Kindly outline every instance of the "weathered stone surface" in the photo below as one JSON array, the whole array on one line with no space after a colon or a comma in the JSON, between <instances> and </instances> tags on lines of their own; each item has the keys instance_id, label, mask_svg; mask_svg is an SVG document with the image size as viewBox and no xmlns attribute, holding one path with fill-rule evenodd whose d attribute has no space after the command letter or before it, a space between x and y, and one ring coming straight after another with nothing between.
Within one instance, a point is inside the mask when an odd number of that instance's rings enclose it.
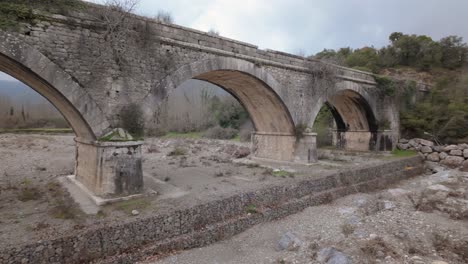
<instances>
[{"instance_id":1,"label":"weathered stone surface","mask_svg":"<svg viewBox=\"0 0 468 264\"><path fill-rule=\"evenodd\" d=\"M432 153L433 151L431 147L427 146L422 146L419 151L423 153Z\"/></svg>"},{"instance_id":2,"label":"weathered stone surface","mask_svg":"<svg viewBox=\"0 0 468 264\"><path fill-rule=\"evenodd\" d=\"M436 145L432 147L435 152L443 152L444 147L442 146Z\"/></svg>"},{"instance_id":3,"label":"weathered stone surface","mask_svg":"<svg viewBox=\"0 0 468 264\"><path fill-rule=\"evenodd\" d=\"M293 251L297 250L301 247L303 243L294 233L288 232L287 231L281 238L278 243L277 248L278 251L285 250Z\"/></svg>"},{"instance_id":4,"label":"weathered stone surface","mask_svg":"<svg viewBox=\"0 0 468 264\"><path fill-rule=\"evenodd\" d=\"M449 156L446 152L442 152L438 154L440 155L439 156L440 160L443 160Z\"/></svg>"},{"instance_id":5,"label":"weathered stone surface","mask_svg":"<svg viewBox=\"0 0 468 264\"><path fill-rule=\"evenodd\" d=\"M461 143L463 144L458 144L459 148L463 150L466 149L468 149L468 144L466 143Z\"/></svg>"},{"instance_id":6,"label":"weathered stone surface","mask_svg":"<svg viewBox=\"0 0 468 264\"><path fill-rule=\"evenodd\" d=\"M409 140L408 144L414 148L420 147L419 146L419 145L415 139L410 139L412 140Z\"/></svg>"},{"instance_id":7,"label":"weathered stone surface","mask_svg":"<svg viewBox=\"0 0 468 264\"><path fill-rule=\"evenodd\" d=\"M409 140L402 138L399 140L399 143L406 144L410 141Z\"/></svg>"},{"instance_id":8,"label":"weathered stone surface","mask_svg":"<svg viewBox=\"0 0 468 264\"><path fill-rule=\"evenodd\" d=\"M317 254L317 261L321 263L332 264L352 264L351 260L348 256L343 253L332 247L327 247L329 248L324 248L320 250Z\"/></svg>"},{"instance_id":9,"label":"weathered stone surface","mask_svg":"<svg viewBox=\"0 0 468 264\"><path fill-rule=\"evenodd\" d=\"M403 150L407 150L409 148L409 144L401 143L400 143L396 146L400 149Z\"/></svg>"},{"instance_id":10,"label":"weathered stone surface","mask_svg":"<svg viewBox=\"0 0 468 264\"><path fill-rule=\"evenodd\" d=\"M447 156L443 161L442 159L441 164L451 168L456 168L460 166L464 161L464 159L463 157L453 156Z\"/></svg>"},{"instance_id":11,"label":"weathered stone surface","mask_svg":"<svg viewBox=\"0 0 468 264\"><path fill-rule=\"evenodd\" d=\"M456 150L460 148L456 145L447 145L449 146L445 146L443 150L443 151L448 152L450 152L452 150Z\"/></svg>"},{"instance_id":12,"label":"weathered stone surface","mask_svg":"<svg viewBox=\"0 0 468 264\"><path fill-rule=\"evenodd\" d=\"M434 146L434 143L431 141L423 139L418 139L418 143L424 146L428 146L430 147Z\"/></svg>"},{"instance_id":13,"label":"weathered stone surface","mask_svg":"<svg viewBox=\"0 0 468 264\"><path fill-rule=\"evenodd\" d=\"M466 172L468 172L468 159L466 160L462 163L462 166L461 171Z\"/></svg>"},{"instance_id":14,"label":"weathered stone surface","mask_svg":"<svg viewBox=\"0 0 468 264\"><path fill-rule=\"evenodd\" d=\"M456 149L452 150L451 150L449 154L449 155L454 156L462 156L463 154L462 150Z\"/></svg>"},{"instance_id":15,"label":"weathered stone surface","mask_svg":"<svg viewBox=\"0 0 468 264\"><path fill-rule=\"evenodd\" d=\"M468 149L464 149L463 151L463 155L465 159L466 157L468 160Z\"/></svg>"},{"instance_id":16,"label":"weathered stone surface","mask_svg":"<svg viewBox=\"0 0 468 264\"><path fill-rule=\"evenodd\" d=\"M438 162L440 160L439 153L435 152L432 153L430 153L427 157L426 156L427 160L435 162Z\"/></svg>"},{"instance_id":17,"label":"weathered stone surface","mask_svg":"<svg viewBox=\"0 0 468 264\"><path fill-rule=\"evenodd\" d=\"M451 156L463 156L463 152L459 149L454 149L450 151L449 154Z\"/></svg>"}]
</instances>

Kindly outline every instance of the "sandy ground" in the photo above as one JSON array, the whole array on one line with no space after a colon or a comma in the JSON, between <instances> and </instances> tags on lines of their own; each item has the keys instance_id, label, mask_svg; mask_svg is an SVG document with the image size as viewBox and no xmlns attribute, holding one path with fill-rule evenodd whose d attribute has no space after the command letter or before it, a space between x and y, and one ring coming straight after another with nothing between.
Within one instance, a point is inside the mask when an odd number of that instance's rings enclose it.
<instances>
[{"instance_id":1,"label":"sandy ground","mask_svg":"<svg viewBox=\"0 0 468 264\"><path fill-rule=\"evenodd\" d=\"M331 247L344 254L353 263L439 263L468 263L468 174L455 171L445 171L432 175L426 175L404 181L386 190L369 194L356 194L339 199L330 204L307 208L302 212L277 221L256 226L230 239L206 247L189 250L158 260L143 262L156 264L224 263L327 263L318 261L321 249ZM288 231L299 239L301 245L278 251L278 242ZM327 262L331 263L348 263L346 262Z\"/></svg>"},{"instance_id":2,"label":"sandy ground","mask_svg":"<svg viewBox=\"0 0 468 264\"><path fill-rule=\"evenodd\" d=\"M381 162L380 158L361 158L355 157L347 161L324 160L313 166L281 166L277 164L264 164L264 167L253 164L238 163L238 158L248 154L248 144L239 142L201 139L165 139L151 138L146 140L143 150L144 158L143 168L147 196L142 198L114 204L102 207L97 215L85 215L58 182L61 176L73 174L75 147L72 135L6 134L0 134L0 248L55 237L92 226L104 226L114 223L132 221L136 218L163 213L169 210L180 209L248 190L273 185L297 181L305 178L320 177L346 168ZM139 215L134 217L131 213L134 209L139 211ZM273 169L281 171L274 174Z\"/></svg>"}]
</instances>

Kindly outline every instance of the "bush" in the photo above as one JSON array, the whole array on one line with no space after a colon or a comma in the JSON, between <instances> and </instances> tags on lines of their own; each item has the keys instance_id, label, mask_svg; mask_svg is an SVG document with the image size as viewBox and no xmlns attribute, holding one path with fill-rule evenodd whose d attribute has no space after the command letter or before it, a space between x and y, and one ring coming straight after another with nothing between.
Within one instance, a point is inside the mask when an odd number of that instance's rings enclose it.
<instances>
[{"instance_id":1,"label":"bush","mask_svg":"<svg viewBox=\"0 0 468 264\"><path fill-rule=\"evenodd\" d=\"M207 138L216 139L231 139L235 137L236 137L239 132L237 129L234 129L230 127L226 128L224 128L220 126L216 126L210 128L203 133L203 137Z\"/></svg>"}]
</instances>

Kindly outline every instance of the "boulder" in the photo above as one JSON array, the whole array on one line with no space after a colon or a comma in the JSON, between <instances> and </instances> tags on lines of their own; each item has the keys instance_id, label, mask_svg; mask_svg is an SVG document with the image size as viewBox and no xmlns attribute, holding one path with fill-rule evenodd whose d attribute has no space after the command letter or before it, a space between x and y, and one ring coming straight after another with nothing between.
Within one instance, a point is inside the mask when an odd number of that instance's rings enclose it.
<instances>
[{"instance_id":1,"label":"boulder","mask_svg":"<svg viewBox=\"0 0 468 264\"><path fill-rule=\"evenodd\" d=\"M456 149L452 150L451 150L449 154L452 156L462 156L463 154L462 150Z\"/></svg>"},{"instance_id":2,"label":"boulder","mask_svg":"<svg viewBox=\"0 0 468 264\"><path fill-rule=\"evenodd\" d=\"M442 159L441 164L451 168L456 168L460 166L461 166L464 161L464 159L463 157L453 156L447 156L443 161Z\"/></svg>"},{"instance_id":3,"label":"boulder","mask_svg":"<svg viewBox=\"0 0 468 264\"><path fill-rule=\"evenodd\" d=\"M294 234L290 232L287 232L281 237L278 243L277 248L278 251L285 250L289 250L291 251L298 250L302 244L302 241Z\"/></svg>"},{"instance_id":4,"label":"boulder","mask_svg":"<svg viewBox=\"0 0 468 264\"><path fill-rule=\"evenodd\" d=\"M462 164L462 166L460 170L464 172L468 172L468 160L465 160Z\"/></svg>"},{"instance_id":5,"label":"boulder","mask_svg":"<svg viewBox=\"0 0 468 264\"><path fill-rule=\"evenodd\" d=\"M463 150L466 149L468 149L468 144L464 143L460 144L458 144L458 147Z\"/></svg>"},{"instance_id":6,"label":"boulder","mask_svg":"<svg viewBox=\"0 0 468 264\"><path fill-rule=\"evenodd\" d=\"M439 152L443 152L443 150L444 146L437 145L432 147L434 151Z\"/></svg>"},{"instance_id":7,"label":"boulder","mask_svg":"<svg viewBox=\"0 0 468 264\"><path fill-rule=\"evenodd\" d=\"M402 143L398 143L400 144L397 144L397 147L402 150L407 150L409 148L409 144Z\"/></svg>"},{"instance_id":8,"label":"boulder","mask_svg":"<svg viewBox=\"0 0 468 264\"><path fill-rule=\"evenodd\" d=\"M431 141L423 139L418 139L418 143L424 146L428 146L430 147L434 146L434 143Z\"/></svg>"},{"instance_id":9,"label":"boulder","mask_svg":"<svg viewBox=\"0 0 468 264\"><path fill-rule=\"evenodd\" d=\"M439 156L440 160L443 160L448 157L448 154L446 152L443 152L439 153Z\"/></svg>"},{"instance_id":10,"label":"boulder","mask_svg":"<svg viewBox=\"0 0 468 264\"><path fill-rule=\"evenodd\" d=\"M414 139L410 139L412 140L409 140L408 144L411 146L415 148L419 147L419 145Z\"/></svg>"},{"instance_id":11,"label":"boulder","mask_svg":"<svg viewBox=\"0 0 468 264\"><path fill-rule=\"evenodd\" d=\"M457 145L447 145L449 146L445 146L443 150L443 151L448 152L452 151L450 150L455 150L459 149Z\"/></svg>"},{"instance_id":12,"label":"boulder","mask_svg":"<svg viewBox=\"0 0 468 264\"><path fill-rule=\"evenodd\" d=\"M321 263L330 264L352 264L351 260L348 256L332 247L327 247L329 248L324 248L320 250L317 254L317 256L316 260Z\"/></svg>"},{"instance_id":13,"label":"boulder","mask_svg":"<svg viewBox=\"0 0 468 264\"><path fill-rule=\"evenodd\" d=\"M439 162L440 159L439 154L440 153L434 152L430 154L425 158L428 160L434 162Z\"/></svg>"},{"instance_id":14,"label":"boulder","mask_svg":"<svg viewBox=\"0 0 468 264\"><path fill-rule=\"evenodd\" d=\"M424 153L432 153L433 151L431 147L429 146L422 146L420 149L421 152Z\"/></svg>"},{"instance_id":15,"label":"boulder","mask_svg":"<svg viewBox=\"0 0 468 264\"><path fill-rule=\"evenodd\" d=\"M410 141L409 140L402 138L399 140L399 143L406 144Z\"/></svg>"},{"instance_id":16,"label":"boulder","mask_svg":"<svg viewBox=\"0 0 468 264\"><path fill-rule=\"evenodd\" d=\"M463 154L464 158L468 158L468 149L464 149L463 152Z\"/></svg>"}]
</instances>

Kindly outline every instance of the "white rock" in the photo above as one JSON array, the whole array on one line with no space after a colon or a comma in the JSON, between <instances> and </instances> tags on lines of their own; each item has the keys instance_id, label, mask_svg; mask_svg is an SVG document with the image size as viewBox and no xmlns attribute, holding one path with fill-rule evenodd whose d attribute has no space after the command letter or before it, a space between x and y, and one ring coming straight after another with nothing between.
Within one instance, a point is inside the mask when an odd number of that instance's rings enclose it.
<instances>
[{"instance_id":1,"label":"white rock","mask_svg":"<svg viewBox=\"0 0 468 264\"><path fill-rule=\"evenodd\" d=\"M464 158L468 158L468 149L464 149L463 152L463 154Z\"/></svg>"},{"instance_id":2,"label":"white rock","mask_svg":"<svg viewBox=\"0 0 468 264\"><path fill-rule=\"evenodd\" d=\"M422 146L420 149L421 152L424 153L432 153L433 151L431 147L429 146Z\"/></svg>"},{"instance_id":3,"label":"white rock","mask_svg":"<svg viewBox=\"0 0 468 264\"><path fill-rule=\"evenodd\" d=\"M131 212L133 216L135 216L139 215L139 211L137 210L132 210Z\"/></svg>"},{"instance_id":4,"label":"white rock","mask_svg":"<svg viewBox=\"0 0 468 264\"><path fill-rule=\"evenodd\" d=\"M303 243L302 242L296 235L290 232L287 232L281 237L278 243L277 248L278 251L287 249L291 251L299 249Z\"/></svg>"},{"instance_id":5,"label":"white rock","mask_svg":"<svg viewBox=\"0 0 468 264\"><path fill-rule=\"evenodd\" d=\"M463 154L462 150L456 149L455 150L451 150L449 154L452 156L462 156Z\"/></svg>"},{"instance_id":6,"label":"white rock","mask_svg":"<svg viewBox=\"0 0 468 264\"><path fill-rule=\"evenodd\" d=\"M317 256L316 260L321 263L332 264L352 264L351 260L348 256L332 247L328 247L330 248L324 248L320 250L317 254Z\"/></svg>"},{"instance_id":7,"label":"white rock","mask_svg":"<svg viewBox=\"0 0 468 264\"><path fill-rule=\"evenodd\" d=\"M443 151L448 152L452 150L455 150L459 149L457 145L447 145L449 146L445 146L443 150Z\"/></svg>"}]
</instances>

